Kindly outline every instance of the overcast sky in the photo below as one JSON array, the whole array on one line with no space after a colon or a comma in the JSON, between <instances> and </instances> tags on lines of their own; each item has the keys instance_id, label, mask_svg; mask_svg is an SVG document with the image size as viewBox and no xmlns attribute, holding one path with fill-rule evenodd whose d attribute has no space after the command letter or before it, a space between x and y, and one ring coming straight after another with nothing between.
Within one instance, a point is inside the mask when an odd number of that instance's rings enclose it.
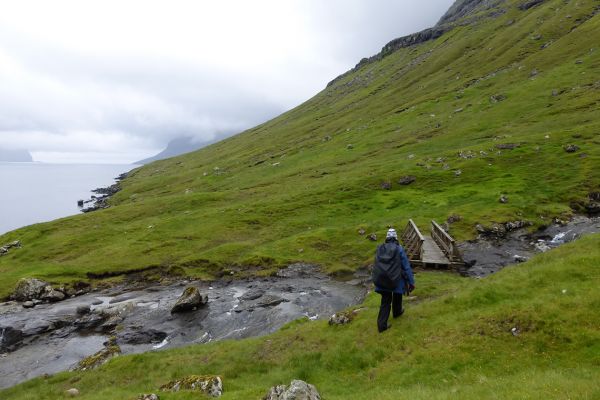
<instances>
[{"instance_id":1,"label":"overcast sky","mask_svg":"<svg viewBox=\"0 0 600 400\"><path fill-rule=\"evenodd\" d=\"M451 4L452 0L224 0L217 1L180 0L26 1L3 2L0 14L0 147L28 148L38 162L130 162L152 155L162 149L171 138L185 135L208 141L216 135L236 133L269 119L305 101L324 88L327 82L354 66L363 57L373 55L391 39L432 26Z\"/></svg>"}]
</instances>

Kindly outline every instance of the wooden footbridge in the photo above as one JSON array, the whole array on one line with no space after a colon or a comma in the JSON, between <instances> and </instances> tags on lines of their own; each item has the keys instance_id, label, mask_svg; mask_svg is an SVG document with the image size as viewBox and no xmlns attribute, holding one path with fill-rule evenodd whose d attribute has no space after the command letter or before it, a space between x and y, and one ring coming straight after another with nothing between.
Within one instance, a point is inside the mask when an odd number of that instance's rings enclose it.
<instances>
[{"instance_id":1,"label":"wooden footbridge","mask_svg":"<svg viewBox=\"0 0 600 400\"><path fill-rule=\"evenodd\" d=\"M415 266L441 268L460 268L465 264L453 238L438 224L432 220L431 223L431 236L424 236L411 218L400 238L411 264Z\"/></svg>"}]
</instances>

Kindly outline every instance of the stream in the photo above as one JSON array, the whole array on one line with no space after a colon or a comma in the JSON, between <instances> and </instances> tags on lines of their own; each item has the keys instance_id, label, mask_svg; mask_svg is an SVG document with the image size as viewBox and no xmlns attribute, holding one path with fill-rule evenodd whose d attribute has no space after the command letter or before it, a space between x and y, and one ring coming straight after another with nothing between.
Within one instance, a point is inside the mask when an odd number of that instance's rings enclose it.
<instances>
[{"instance_id":1,"label":"stream","mask_svg":"<svg viewBox=\"0 0 600 400\"><path fill-rule=\"evenodd\" d=\"M482 239L461 243L459 247L464 259L470 266L464 273L465 275L479 278L487 276L507 266L525 261L536 254L550 250L564 244L575 240L584 234L600 233L600 216L590 217L580 215L563 224L553 224L546 228L531 234L525 229L520 229L510 232L501 240L488 240Z\"/></svg>"},{"instance_id":2,"label":"stream","mask_svg":"<svg viewBox=\"0 0 600 400\"><path fill-rule=\"evenodd\" d=\"M238 339L272 333L288 322L304 317L311 319L327 319L334 313L362 301L366 293L365 286L356 281L354 285L335 281L319 273L315 267L297 264L280 271L276 277L258 278L253 280L209 283L184 281L166 286L158 285L132 290L124 286L93 292L52 304L42 304L30 309L25 309L17 302L0 303L0 347L5 353L0 354L0 388L5 388L44 374L50 374L70 369L82 359L104 348L104 343L114 334L123 354L139 353L226 339ZM186 287L191 285L198 287L202 294L208 295L208 304L195 311L171 315L170 310ZM90 312L81 312L89 308Z\"/></svg>"}]
</instances>

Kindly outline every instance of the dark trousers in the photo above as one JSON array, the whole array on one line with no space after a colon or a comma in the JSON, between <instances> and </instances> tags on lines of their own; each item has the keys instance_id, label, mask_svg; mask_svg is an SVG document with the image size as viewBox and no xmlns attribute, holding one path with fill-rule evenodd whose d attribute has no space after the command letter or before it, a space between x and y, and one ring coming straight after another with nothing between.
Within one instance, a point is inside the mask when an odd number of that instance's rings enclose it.
<instances>
[{"instance_id":1,"label":"dark trousers","mask_svg":"<svg viewBox=\"0 0 600 400\"><path fill-rule=\"evenodd\" d=\"M402 295L400 294L389 292L380 292L381 296L381 303L377 321L379 333L385 331L388 327L387 322L390 314L390 310L392 310L394 318L398 317L403 314L402 301Z\"/></svg>"}]
</instances>

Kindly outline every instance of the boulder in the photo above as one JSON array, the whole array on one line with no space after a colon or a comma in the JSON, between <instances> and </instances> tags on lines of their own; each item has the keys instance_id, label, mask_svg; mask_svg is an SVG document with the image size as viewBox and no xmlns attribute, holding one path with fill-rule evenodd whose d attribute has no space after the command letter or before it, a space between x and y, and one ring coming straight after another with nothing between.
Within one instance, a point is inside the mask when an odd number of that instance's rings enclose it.
<instances>
[{"instance_id":1,"label":"boulder","mask_svg":"<svg viewBox=\"0 0 600 400\"><path fill-rule=\"evenodd\" d=\"M197 287L190 286L185 289L183 293L172 308L170 313L176 313L190 311L196 309L200 306L205 305L208 301L207 295L201 295Z\"/></svg>"},{"instance_id":2,"label":"boulder","mask_svg":"<svg viewBox=\"0 0 600 400\"><path fill-rule=\"evenodd\" d=\"M85 315L90 313L91 311L90 306L88 305L81 305L76 307L76 314L79 316Z\"/></svg>"},{"instance_id":3,"label":"boulder","mask_svg":"<svg viewBox=\"0 0 600 400\"><path fill-rule=\"evenodd\" d=\"M511 150L520 147L520 144L516 143L504 143L500 144L496 144L495 147L500 150Z\"/></svg>"},{"instance_id":4,"label":"boulder","mask_svg":"<svg viewBox=\"0 0 600 400\"><path fill-rule=\"evenodd\" d=\"M374 233L372 233L368 235L367 238L368 239L371 241L377 241L377 235Z\"/></svg>"},{"instance_id":5,"label":"boulder","mask_svg":"<svg viewBox=\"0 0 600 400\"><path fill-rule=\"evenodd\" d=\"M390 190L392 189L392 185L391 182L385 181L380 184L381 189L386 190Z\"/></svg>"},{"instance_id":6,"label":"boulder","mask_svg":"<svg viewBox=\"0 0 600 400\"><path fill-rule=\"evenodd\" d=\"M263 295L255 301L249 302L243 304L239 307L235 309L235 313L240 313L244 311L253 311L257 308L263 308L274 307L284 302L288 302L289 300L277 296L271 295Z\"/></svg>"},{"instance_id":7,"label":"boulder","mask_svg":"<svg viewBox=\"0 0 600 400\"><path fill-rule=\"evenodd\" d=\"M263 400L319 400L321 399L320 395L314 385L312 385L300 380L293 380L289 386L281 385L272 387L269 391L263 398Z\"/></svg>"},{"instance_id":8,"label":"boulder","mask_svg":"<svg viewBox=\"0 0 600 400\"><path fill-rule=\"evenodd\" d=\"M14 350L17 346L23 339L25 337L24 333L20 330L9 327L0 327L0 353Z\"/></svg>"},{"instance_id":9,"label":"boulder","mask_svg":"<svg viewBox=\"0 0 600 400\"><path fill-rule=\"evenodd\" d=\"M503 204L509 203L508 202L508 197L505 195L501 195L499 199L499 202Z\"/></svg>"},{"instance_id":10,"label":"boulder","mask_svg":"<svg viewBox=\"0 0 600 400\"><path fill-rule=\"evenodd\" d=\"M516 263L522 263L528 261L528 258L523 256L518 255L514 255L513 258Z\"/></svg>"},{"instance_id":11,"label":"boulder","mask_svg":"<svg viewBox=\"0 0 600 400\"><path fill-rule=\"evenodd\" d=\"M506 100L506 96L503 94L497 94L490 96L490 102L493 103L497 103Z\"/></svg>"},{"instance_id":12,"label":"boulder","mask_svg":"<svg viewBox=\"0 0 600 400\"><path fill-rule=\"evenodd\" d=\"M447 223L450 224L457 222L463 219L462 218L460 215L454 214L452 215L450 215L447 219Z\"/></svg>"},{"instance_id":13,"label":"boulder","mask_svg":"<svg viewBox=\"0 0 600 400\"><path fill-rule=\"evenodd\" d=\"M64 300L66 296L65 295L64 293L56 289L52 288L52 286L45 286L44 290L39 298L42 300L50 302L55 302L59 301Z\"/></svg>"},{"instance_id":14,"label":"boulder","mask_svg":"<svg viewBox=\"0 0 600 400\"><path fill-rule=\"evenodd\" d=\"M159 396L153 393L149 394L143 394L139 395L137 399L140 400L160 400Z\"/></svg>"},{"instance_id":15,"label":"boulder","mask_svg":"<svg viewBox=\"0 0 600 400\"><path fill-rule=\"evenodd\" d=\"M240 298L241 301L245 301L254 300L259 298L264 295L265 291L261 289L256 288L252 289L251 289L242 295Z\"/></svg>"},{"instance_id":16,"label":"boulder","mask_svg":"<svg viewBox=\"0 0 600 400\"><path fill-rule=\"evenodd\" d=\"M65 393L67 396L74 397L78 396L80 393L78 389L74 388L71 388L67 390L66 389Z\"/></svg>"},{"instance_id":17,"label":"boulder","mask_svg":"<svg viewBox=\"0 0 600 400\"><path fill-rule=\"evenodd\" d=\"M117 343L122 344L130 344L134 345L143 344L156 343L160 343L167 337L167 333L154 329L128 329L118 333L117 339Z\"/></svg>"},{"instance_id":18,"label":"boulder","mask_svg":"<svg viewBox=\"0 0 600 400\"><path fill-rule=\"evenodd\" d=\"M329 325L344 325L350 323L354 318L361 310L359 309L355 309L357 310L347 311L341 312L333 314L328 321Z\"/></svg>"},{"instance_id":19,"label":"boulder","mask_svg":"<svg viewBox=\"0 0 600 400\"><path fill-rule=\"evenodd\" d=\"M212 397L221 397L223 390L222 377L209 375L191 375L184 378L171 381L169 383L165 384L160 387L161 391L176 392L183 390L200 391Z\"/></svg>"},{"instance_id":20,"label":"boulder","mask_svg":"<svg viewBox=\"0 0 600 400\"><path fill-rule=\"evenodd\" d=\"M40 298L41 296L49 285L47 282L34 278L23 278L19 280L12 296L15 300L20 301L26 301Z\"/></svg>"},{"instance_id":21,"label":"boulder","mask_svg":"<svg viewBox=\"0 0 600 400\"><path fill-rule=\"evenodd\" d=\"M36 304L32 301L26 301L22 303L22 307L25 308L31 308L35 307Z\"/></svg>"},{"instance_id":22,"label":"boulder","mask_svg":"<svg viewBox=\"0 0 600 400\"><path fill-rule=\"evenodd\" d=\"M564 146L564 150L568 153L573 153L578 151L579 149L580 148L576 145L572 144L568 144Z\"/></svg>"},{"instance_id":23,"label":"boulder","mask_svg":"<svg viewBox=\"0 0 600 400\"><path fill-rule=\"evenodd\" d=\"M407 175L408 176L404 176L399 179L398 182L401 185L408 185L416 181L416 177L415 176Z\"/></svg>"}]
</instances>

